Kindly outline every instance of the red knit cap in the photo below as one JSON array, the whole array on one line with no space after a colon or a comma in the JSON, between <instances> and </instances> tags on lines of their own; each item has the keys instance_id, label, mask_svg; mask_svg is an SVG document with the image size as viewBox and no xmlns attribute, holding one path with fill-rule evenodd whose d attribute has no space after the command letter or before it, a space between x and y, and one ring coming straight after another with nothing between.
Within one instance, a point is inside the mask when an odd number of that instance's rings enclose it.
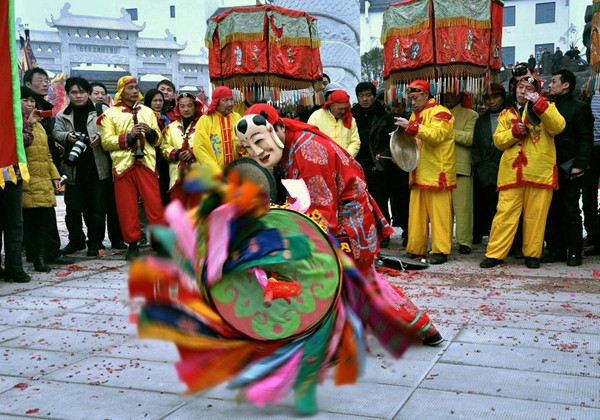
<instances>
[{"instance_id":1,"label":"red knit cap","mask_svg":"<svg viewBox=\"0 0 600 420\"><path fill-rule=\"evenodd\" d=\"M333 103L346 104L350 105L350 97L345 91L341 90L335 90L329 95L328 99L323 106L324 109L328 109L329 105ZM352 124L352 115L351 110L349 105L347 110L344 114L342 118L343 123L346 128L350 129Z\"/></svg>"},{"instance_id":2,"label":"red knit cap","mask_svg":"<svg viewBox=\"0 0 600 420\"><path fill-rule=\"evenodd\" d=\"M263 103L256 103L248 108L243 115L247 115L254 114L263 115L270 124L274 126L278 123L282 123L282 121L277 110L273 107L267 104Z\"/></svg>"},{"instance_id":3,"label":"red knit cap","mask_svg":"<svg viewBox=\"0 0 600 420\"><path fill-rule=\"evenodd\" d=\"M216 110L221 99L233 97L232 90L224 86L220 86L215 88L212 94L211 102L208 108L207 113L208 115Z\"/></svg>"}]
</instances>

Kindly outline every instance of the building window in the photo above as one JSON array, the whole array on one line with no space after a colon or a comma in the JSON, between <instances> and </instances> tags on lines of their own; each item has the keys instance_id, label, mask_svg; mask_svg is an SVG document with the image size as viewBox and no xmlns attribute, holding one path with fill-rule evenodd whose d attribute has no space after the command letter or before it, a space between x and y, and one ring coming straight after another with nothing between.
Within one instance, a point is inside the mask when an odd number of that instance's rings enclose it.
<instances>
[{"instance_id":1,"label":"building window","mask_svg":"<svg viewBox=\"0 0 600 420\"><path fill-rule=\"evenodd\" d=\"M549 2L547 3L540 3L536 4L536 24L551 23L555 22L555 2Z\"/></svg>"},{"instance_id":2,"label":"building window","mask_svg":"<svg viewBox=\"0 0 600 420\"><path fill-rule=\"evenodd\" d=\"M554 44L552 43L548 43L544 44L537 44L535 45L535 49L536 55L541 47L542 54L544 49L548 49L546 50L551 54L553 54L554 50ZM537 55L536 58L537 60Z\"/></svg>"},{"instance_id":3,"label":"building window","mask_svg":"<svg viewBox=\"0 0 600 420\"><path fill-rule=\"evenodd\" d=\"M504 46L502 48L502 62L504 66L514 65L515 63L515 47L513 46L510 47Z\"/></svg>"},{"instance_id":4,"label":"building window","mask_svg":"<svg viewBox=\"0 0 600 420\"><path fill-rule=\"evenodd\" d=\"M171 18L175 18L176 16L175 10L175 6L173 5L171 5L170 8L170 16Z\"/></svg>"},{"instance_id":5,"label":"building window","mask_svg":"<svg viewBox=\"0 0 600 420\"><path fill-rule=\"evenodd\" d=\"M137 21L138 19L138 12L137 8L129 8L131 9L126 9L126 11L130 16L132 21Z\"/></svg>"},{"instance_id":6,"label":"building window","mask_svg":"<svg viewBox=\"0 0 600 420\"><path fill-rule=\"evenodd\" d=\"M511 26L515 26L515 6L511 6L507 7L504 7L503 18L503 25L504 27Z\"/></svg>"}]
</instances>

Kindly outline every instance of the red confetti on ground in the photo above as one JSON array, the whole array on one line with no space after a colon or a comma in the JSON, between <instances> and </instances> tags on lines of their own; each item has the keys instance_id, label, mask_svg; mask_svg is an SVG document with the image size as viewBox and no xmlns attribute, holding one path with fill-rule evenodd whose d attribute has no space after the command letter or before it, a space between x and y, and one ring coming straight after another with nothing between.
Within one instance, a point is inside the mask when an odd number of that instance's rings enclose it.
<instances>
[{"instance_id":1,"label":"red confetti on ground","mask_svg":"<svg viewBox=\"0 0 600 420\"><path fill-rule=\"evenodd\" d=\"M29 384L25 383L18 383L13 387L20 389L20 390L24 390L29 387Z\"/></svg>"},{"instance_id":2,"label":"red confetti on ground","mask_svg":"<svg viewBox=\"0 0 600 420\"><path fill-rule=\"evenodd\" d=\"M596 269L593 269L592 272L592 276L595 278L600 278L600 270Z\"/></svg>"},{"instance_id":3,"label":"red confetti on ground","mask_svg":"<svg viewBox=\"0 0 600 420\"><path fill-rule=\"evenodd\" d=\"M67 271L61 272L55 274L56 277L65 277L69 275L73 272L80 271L88 269L88 266L80 266L75 264L71 264L66 267Z\"/></svg>"},{"instance_id":4,"label":"red confetti on ground","mask_svg":"<svg viewBox=\"0 0 600 420\"><path fill-rule=\"evenodd\" d=\"M36 409L31 409L26 411L25 414L34 414L38 412L39 412L39 408L34 408Z\"/></svg>"}]
</instances>

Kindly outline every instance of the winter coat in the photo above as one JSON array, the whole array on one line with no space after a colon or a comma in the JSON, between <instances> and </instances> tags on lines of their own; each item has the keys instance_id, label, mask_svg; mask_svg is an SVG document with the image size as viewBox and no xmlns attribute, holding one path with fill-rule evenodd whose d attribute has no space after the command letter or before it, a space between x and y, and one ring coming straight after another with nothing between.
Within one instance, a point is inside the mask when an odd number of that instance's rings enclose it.
<instances>
[{"instance_id":1,"label":"winter coat","mask_svg":"<svg viewBox=\"0 0 600 420\"><path fill-rule=\"evenodd\" d=\"M54 138L65 148L65 159L69 154L74 144L67 139L69 133L75 131L73 110L71 104L68 107L57 114L53 134ZM103 180L111 177L111 162L108 154L99 144L92 149L99 179ZM87 131L90 138L96 133L100 137L100 132L99 128L96 124L97 116L96 109L91 101L88 101L88 108L89 112L87 122ZM77 165L74 167L69 166L64 161L61 165L61 173L68 176L67 183L74 186L77 174Z\"/></svg>"},{"instance_id":2,"label":"winter coat","mask_svg":"<svg viewBox=\"0 0 600 420\"><path fill-rule=\"evenodd\" d=\"M48 145L47 133L39 122L32 126L34 139L31 145L26 148L26 154L29 174L30 176L29 182L23 182L23 208L44 208L56 206L55 191L53 185L52 180L59 180L60 176L52 160Z\"/></svg>"},{"instance_id":3,"label":"winter coat","mask_svg":"<svg viewBox=\"0 0 600 420\"><path fill-rule=\"evenodd\" d=\"M359 121L360 115L365 113L369 114L370 126L368 138L361 138L361 148L367 147L371 158L370 162L363 162L358 159L365 170L368 168L373 167L377 170L381 171L388 167L393 163L388 159L377 159L377 155L391 157L390 146L390 134L398 128L394 123L394 119L391 113L377 100L372 108L366 111L358 104L352 106L352 113L356 121Z\"/></svg>"},{"instance_id":4,"label":"winter coat","mask_svg":"<svg viewBox=\"0 0 600 420\"><path fill-rule=\"evenodd\" d=\"M318 127L320 131L327 135L354 157L358 154L361 142L358 131L355 119L352 119L351 127L347 128L344 124L342 118L336 119L328 109L320 109L313 113L308 120L308 124Z\"/></svg>"},{"instance_id":5,"label":"winter coat","mask_svg":"<svg viewBox=\"0 0 600 420\"><path fill-rule=\"evenodd\" d=\"M472 163L474 172L476 173L482 187L493 186L497 186L498 173L499 169L499 165L503 152L496 148L493 141L493 136L490 111L476 120L474 131L472 153Z\"/></svg>"}]
</instances>

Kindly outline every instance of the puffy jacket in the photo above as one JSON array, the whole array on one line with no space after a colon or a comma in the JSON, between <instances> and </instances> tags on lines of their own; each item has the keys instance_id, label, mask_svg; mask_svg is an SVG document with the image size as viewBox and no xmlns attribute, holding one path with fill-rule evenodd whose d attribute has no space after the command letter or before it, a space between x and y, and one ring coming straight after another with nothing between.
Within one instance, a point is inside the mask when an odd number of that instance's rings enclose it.
<instances>
[{"instance_id":1,"label":"puffy jacket","mask_svg":"<svg viewBox=\"0 0 600 420\"><path fill-rule=\"evenodd\" d=\"M500 115L498 125L494 135L494 145L503 152L499 168L497 190L512 188L522 185L531 185L542 188L558 188L557 180L556 151L553 137L562 132L565 126L565 120L559 113L554 104L549 103L543 96L538 101L532 109L541 121L540 125L534 126L527 120L525 111L521 117L514 107L503 111ZM526 133L520 133L516 128L519 121L525 122L528 129Z\"/></svg>"},{"instance_id":2,"label":"puffy jacket","mask_svg":"<svg viewBox=\"0 0 600 420\"><path fill-rule=\"evenodd\" d=\"M47 135L45 129L40 123L35 123L32 128L34 139L30 146L26 148L27 161L30 178L28 182L23 182L23 208L43 208L56 206L56 202L55 193L52 181L60 179L60 176L53 162L49 149Z\"/></svg>"},{"instance_id":3,"label":"puffy jacket","mask_svg":"<svg viewBox=\"0 0 600 420\"><path fill-rule=\"evenodd\" d=\"M57 114L55 125L53 129L53 136L65 149L64 157L67 157L71 150L74 144L67 139L69 133L75 131L73 110L71 104L68 107ZM108 153L99 145L92 149L99 179L101 180L109 178L111 174L111 163ZM100 132L99 128L96 124L97 116L96 109L90 100L87 106L89 112L87 122L87 131L90 138L96 133L100 137ZM61 172L68 176L67 183L74 185L77 174L77 165L73 167L67 165L63 162L61 165Z\"/></svg>"},{"instance_id":4,"label":"puffy jacket","mask_svg":"<svg viewBox=\"0 0 600 420\"><path fill-rule=\"evenodd\" d=\"M374 105L368 110L364 110L358 103L352 108L352 112L358 127L359 121L365 120L368 125L368 135L361 139L360 149L367 148L370 156L368 162L362 159L363 154L357 155L357 159L365 171L372 167L380 171L392 165L391 159L376 159L377 155L390 157L390 134L398 128L394 123L394 119L391 113L377 100ZM361 127L359 134L363 131Z\"/></svg>"},{"instance_id":5,"label":"puffy jacket","mask_svg":"<svg viewBox=\"0 0 600 420\"><path fill-rule=\"evenodd\" d=\"M456 173L454 127L454 118L448 109L438 104L434 99L430 99L424 109L419 112L413 112L409 120L409 124L405 131L406 135L413 137L417 140L420 154L418 166L410 175L410 186L415 187L439 190L450 190L456 188Z\"/></svg>"},{"instance_id":6,"label":"puffy jacket","mask_svg":"<svg viewBox=\"0 0 600 420\"><path fill-rule=\"evenodd\" d=\"M319 109L312 114L307 123L318 127L320 131L327 135L354 157L356 157L360 149L361 141L359 135L357 126L354 117L352 120L351 128L349 129L345 127L341 118L336 121L336 119L328 109Z\"/></svg>"},{"instance_id":7,"label":"puffy jacket","mask_svg":"<svg viewBox=\"0 0 600 420\"><path fill-rule=\"evenodd\" d=\"M557 109L565 120L566 124L565 129L554 138L556 148L557 160L558 165L571 159L575 159L573 167L582 169L586 169L590 162L593 144L593 139L594 119L590 105L576 99L572 93L569 93L556 97L554 102Z\"/></svg>"},{"instance_id":8,"label":"puffy jacket","mask_svg":"<svg viewBox=\"0 0 600 420\"><path fill-rule=\"evenodd\" d=\"M128 169L133 166L136 161L134 157L135 147L130 147L128 143L128 136L132 129L134 124L132 109L123 105L117 105L108 109L98 118L98 122L101 127L101 137L102 147L109 152L112 160L113 170L117 177L121 175ZM154 142L148 141L143 142L143 150L145 155L140 161L143 165L154 173L156 172L156 157L155 146L159 146L161 137L156 115L150 108L138 103L134 107L137 111L137 115L138 123L144 122L149 125L151 129L155 132Z\"/></svg>"}]
</instances>

